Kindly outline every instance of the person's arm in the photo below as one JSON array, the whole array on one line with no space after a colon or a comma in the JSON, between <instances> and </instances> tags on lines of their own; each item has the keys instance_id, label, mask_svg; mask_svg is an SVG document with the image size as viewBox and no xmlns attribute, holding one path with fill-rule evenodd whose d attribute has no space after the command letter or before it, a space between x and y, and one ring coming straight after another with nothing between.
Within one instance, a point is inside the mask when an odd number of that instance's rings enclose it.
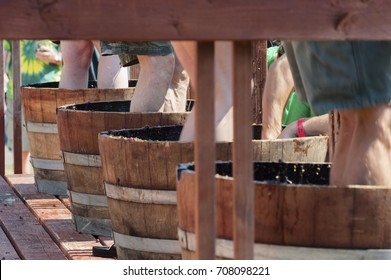
<instances>
[{"instance_id":1,"label":"person's arm","mask_svg":"<svg viewBox=\"0 0 391 280\"><path fill-rule=\"evenodd\" d=\"M58 65L62 63L62 53L48 46L44 45L39 45L36 52L36 57L40 60L47 63L58 64Z\"/></svg>"},{"instance_id":2,"label":"person's arm","mask_svg":"<svg viewBox=\"0 0 391 280\"><path fill-rule=\"evenodd\" d=\"M311 136L328 135L329 126L328 125L329 117L327 113L323 115L317 116L309 118L304 119L302 123L303 136L307 137ZM278 137L279 139L284 138L294 138L299 137L300 125L298 125L299 120L289 124L282 132Z\"/></svg>"}]
</instances>

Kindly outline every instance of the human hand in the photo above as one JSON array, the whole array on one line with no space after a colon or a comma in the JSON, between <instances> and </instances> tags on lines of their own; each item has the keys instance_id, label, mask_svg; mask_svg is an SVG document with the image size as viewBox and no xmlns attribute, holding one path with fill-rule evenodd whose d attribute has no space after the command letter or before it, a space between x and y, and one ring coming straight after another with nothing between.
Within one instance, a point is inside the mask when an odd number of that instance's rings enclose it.
<instances>
[{"instance_id":1,"label":"human hand","mask_svg":"<svg viewBox=\"0 0 391 280\"><path fill-rule=\"evenodd\" d=\"M39 44L37 48L36 55L37 58L42 61L47 63L60 64L62 59L61 53L59 52L58 52L52 48L45 45L41 45Z\"/></svg>"},{"instance_id":2,"label":"human hand","mask_svg":"<svg viewBox=\"0 0 391 280\"><path fill-rule=\"evenodd\" d=\"M294 121L287 126L278 137L279 139L284 138L293 138L298 137L298 133L300 126L302 126L301 130L303 135L301 136L312 136L327 135L329 127L328 124L329 118L327 113L323 115L317 116L309 118L304 119L304 122L298 125L298 121Z\"/></svg>"},{"instance_id":3,"label":"human hand","mask_svg":"<svg viewBox=\"0 0 391 280\"><path fill-rule=\"evenodd\" d=\"M285 127L277 138L279 139L294 138L298 137L297 130L297 121L294 121Z\"/></svg>"}]
</instances>

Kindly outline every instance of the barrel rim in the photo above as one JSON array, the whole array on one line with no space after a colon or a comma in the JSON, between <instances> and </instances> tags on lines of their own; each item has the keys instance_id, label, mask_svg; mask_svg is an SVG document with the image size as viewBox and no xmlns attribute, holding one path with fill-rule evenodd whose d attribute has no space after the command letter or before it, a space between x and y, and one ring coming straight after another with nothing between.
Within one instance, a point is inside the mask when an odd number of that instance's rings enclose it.
<instances>
[{"instance_id":1,"label":"barrel rim","mask_svg":"<svg viewBox=\"0 0 391 280\"><path fill-rule=\"evenodd\" d=\"M118 136L112 135L114 133L118 134L122 132L131 131L139 131L148 128L157 128L157 127L161 128L173 126L184 126L182 125L161 125L159 126L146 126L139 128L130 128L132 129L127 128L115 130L111 130L103 131L99 133L99 137L106 138L106 137L114 141L127 141L133 137ZM265 139L252 139L252 143L285 143L294 141L301 142L312 140L323 140L328 141L329 137L326 135L320 135L318 136L313 136L303 137L299 139L288 138L282 139L275 139L271 140ZM164 140L158 141L160 140L144 140L140 143L146 142L149 143L153 142L170 143L194 143L194 141L170 141ZM217 141L216 144L220 144L233 143L233 141Z\"/></svg>"},{"instance_id":2,"label":"barrel rim","mask_svg":"<svg viewBox=\"0 0 391 280\"><path fill-rule=\"evenodd\" d=\"M391 187L387 186L378 185L372 186L374 185L360 185L356 184L344 185L332 185L328 184L326 188L334 188L357 189L371 189L375 188L381 190L385 190L389 189L391 192ZM182 163L177 166L177 180L179 181L184 173L194 176L195 172L195 163L193 162L191 163ZM326 185L306 184L287 184L279 183L278 185L286 187L310 187L325 188ZM290 164L294 164L307 165L311 164L326 165L332 165L332 162L313 162L309 163L295 162L288 162L281 162L283 163ZM233 176L223 176L218 174L214 174L216 179L227 180L234 180ZM268 184L272 183L269 181L252 180L253 183L262 185L266 183ZM215 163L218 164L233 163L233 161L228 161L216 160ZM276 161L273 162L269 161L251 161L254 163L281 163Z\"/></svg>"},{"instance_id":3,"label":"barrel rim","mask_svg":"<svg viewBox=\"0 0 391 280\"><path fill-rule=\"evenodd\" d=\"M80 112L92 112L96 113L99 112L110 113L110 111L96 110L86 110L78 109L75 107L87 106L91 104L94 105L114 103L118 104L125 103L129 103L132 101L130 100L108 100L104 101L92 101L77 103L72 103L64 105L57 107L57 110L65 111L66 110ZM170 114L178 114L182 113L189 114L190 110L189 111L181 112L117 112L113 111L113 113L119 113L138 114ZM194 99L187 99L187 103L188 103L187 107L191 105L188 104L191 103L194 105L195 101ZM127 89L131 89L129 88L124 88Z\"/></svg>"},{"instance_id":4,"label":"barrel rim","mask_svg":"<svg viewBox=\"0 0 391 280\"><path fill-rule=\"evenodd\" d=\"M66 91L77 91L84 90L83 88L77 89L73 89L59 88L59 81L47 81L49 82L37 83L33 83L21 86L22 90L23 88L50 89L60 89ZM88 88L85 89L96 89L97 87L97 81L95 80L91 80L89 81L88 82Z\"/></svg>"},{"instance_id":5,"label":"barrel rim","mask_svg":"<svg viewBox=\"0 0 391 280\"><path fill-rule=\"evenodd\" d=\"M111 100L109 101L90 101L78 103L71 103L64 105L59 106L57 107L57 111L66 111L85 112L91 112L95 113L104 112L111 112L109 111L89 110L83 110L75 108L75 107L80 106L86 106L92 104L97 104L114 103L118 104L125 103L129 103L132 101L130 100ZM123 113L121 112L114 112L117 113Z\"/></svg>"}]
</instances>

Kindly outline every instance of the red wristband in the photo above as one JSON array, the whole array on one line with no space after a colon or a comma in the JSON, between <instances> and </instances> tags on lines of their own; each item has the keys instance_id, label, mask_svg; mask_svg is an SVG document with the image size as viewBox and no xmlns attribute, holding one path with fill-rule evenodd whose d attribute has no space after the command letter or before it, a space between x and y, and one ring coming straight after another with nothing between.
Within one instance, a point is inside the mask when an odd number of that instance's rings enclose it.
<instances>
[{"instance_id":1,"label":"red wristband","mask_svg":"<svg viewBox=\"0 0 391 280\"><path fill-rule=\"evenodd\" d=\"M305 120L304 118L301 118L297 120L297 133L298 137L305 137L305 133L303 124Z\"/></svg>"}]
</instances>

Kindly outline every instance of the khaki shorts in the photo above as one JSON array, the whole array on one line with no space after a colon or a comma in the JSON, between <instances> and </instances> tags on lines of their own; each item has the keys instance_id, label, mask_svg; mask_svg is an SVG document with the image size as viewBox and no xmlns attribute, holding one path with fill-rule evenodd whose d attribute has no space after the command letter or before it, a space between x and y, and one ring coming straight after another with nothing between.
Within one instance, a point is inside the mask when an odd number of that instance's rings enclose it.
<instances>
[{"instance_id":1,"label":"khaki shorts","mask_svg":"<svg viewBox=\"0 0 391 280\"><path fill-rule=\"evenodd\" d=\"M144 41L140 42L126 41L117 41L113 42L105 41L101 41L101 49L102 55L118 55L121 61L122 67L130 66L138 63L137 55L162 56L170 54L174 51L170 41Z\"/></svg>"}]
</instances>

